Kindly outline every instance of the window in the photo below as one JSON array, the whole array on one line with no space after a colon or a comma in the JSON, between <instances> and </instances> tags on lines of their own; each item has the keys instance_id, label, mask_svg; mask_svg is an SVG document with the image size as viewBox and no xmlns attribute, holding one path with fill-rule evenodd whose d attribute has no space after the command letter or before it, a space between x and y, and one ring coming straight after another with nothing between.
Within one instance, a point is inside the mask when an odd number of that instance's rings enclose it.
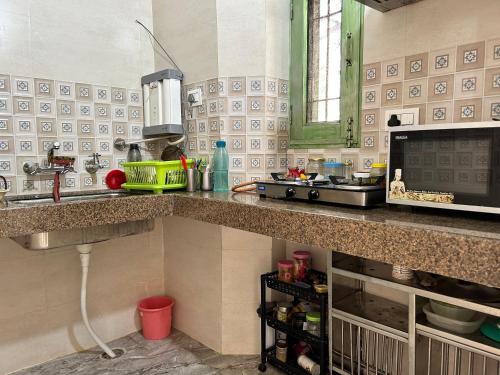
<instances>
[{"instance_id":1,"label":"window","mask_svg":"<svg viewBox=\"0 0 500 375\"><path fill-rule=\"evenodd\" d=\"M359 140L360 85L362 44L363 6L354 0L292 0L290 92L291 127L291 148L322 148L331 146L353 147Z\"/></svg>"}]
</instances>

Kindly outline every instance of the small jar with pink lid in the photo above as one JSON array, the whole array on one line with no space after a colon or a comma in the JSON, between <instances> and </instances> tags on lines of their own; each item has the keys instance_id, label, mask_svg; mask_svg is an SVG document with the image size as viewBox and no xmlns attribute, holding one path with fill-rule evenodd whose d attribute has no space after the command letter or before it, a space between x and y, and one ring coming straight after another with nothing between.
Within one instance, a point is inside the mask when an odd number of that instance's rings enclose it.
<instances>
[{"instance_id":1,"label":"small jar with pink lid","mask_svg":"<svg viewBox=\"0 0 500 375\"><path fill-rule=\"evenodd\" d=\"M282 260L278 261L278 278L279 280L284 282L291 283L293 282L293 274L294 262L290 260Z\"/></svg>"},{"instance_id":2,"label":"small jar with pink lid","mask_svg":"<svg viewBox=\"0 0 500 375\"><path fill-rule=\"evenodd\" d=\"M308 280L311 267L311 253L308 251L304 251L300 250L293 253L293 265L294 263L293 272L293 277L295 281L301 281L303 282Z\"/></svg>"}]
</instances>

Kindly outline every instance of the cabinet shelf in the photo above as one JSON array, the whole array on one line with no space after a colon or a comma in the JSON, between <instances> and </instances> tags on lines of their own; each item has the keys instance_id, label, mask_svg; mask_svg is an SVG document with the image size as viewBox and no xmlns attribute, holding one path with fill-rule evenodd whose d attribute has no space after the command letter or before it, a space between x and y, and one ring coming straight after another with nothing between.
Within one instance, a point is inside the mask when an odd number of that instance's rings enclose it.
<instances>
[{"instance_id":1,"label":"cabinet shelf","mask_svg":"<svg viewBox=\"0 0 500 375\"><path fill-rule=\"evenodd\" d=\"M268 363L284 372L285 374L292 375L310 375L309 373L300 367L299 368L298 364L294 361L288 358L286 363L282 362L276 358L276 349L273 345L273 347L267 349L266 351L267 361Z\"/></svg>"},{"instance_id":2,"label":"cabinet shelf","mask_svg":"<svg viewBox=\"0 0 500 375\"><path fill-rule=\"evenodd\" d=\"M267 287L292 296L311 302L317 302L323 298L328 298L326 293L321 294L317 293L312 285L308 288L302 287L297 285L293 283L289 283L283 282L278 279L278 271L268 273L261 276L265 279ZM327 284L327 279L326 274L321 272L316 271L312 271L311 275L318 280L320 284Z\"/></svg>"},{"instance_id":3,"label":"cabinet shelf","mask_svg":"<svg viewBox=\"0 0 500 375\"><path fill-rule=\"evenodd\" d=\"M281 332L285 333L290 336L305 342L318 349L322 345L328 345L328 339L326 338L323 339L318 336L313 335L306 331L300 330L294 327L290 324L283 322L274 317L274 313L268 311L266 314L266 322L268 326ZM260 308L258 311L259 316L262 318Z\"/></svg>"},{"instance_id":4,"label":"cabinet shelf","mask_svg":"<svg viewBox=\"0 0 500 375\"><path fill-rule=\"evenodd\" d=\"M458 280L449 278L442 276L438 276L423 272L415 271L416 278L409 280L399 280L392 277L392 265L376 261L366 259L362 259L352 256L344 254L334 253L331 260L331 273L336 274L364 282L368 282L408 293L412 293L426 298L435 299L452 304L481 312L495 316L500 316L500 311L497 304L490 301L497 301L500 297L500 293L493 292L494 288L483 287L478 285L474 285L477 294L481 294L485 301L473 301L457 296L458 288L462 286L462 282ZM469 289L468 284L464 284L463 290ZM425 287L426 283L432 284Z\"/></svg>"},{"instance_id":5,"label":"cabinet shelf","mask_svg":"<svg viewBox=\"0 0 500 375\"><path fill-rule=\"evenodd\" d=\"M418 334L437 339L441 341L448 341L454 345L479 354L500 358L500 344L482 335L479 331L469 334L460 334L434 325L428 322L424 314L419 314L417 317L416 329Z\"/></svg>"},{"instance_id":6,"label":"cabinet shelf","mask_svg":"<svg viewBox=\"0 0 500 375\"><path fill-rule=\"evenodd\" d=\"M351 320L359 324L380 330L397 336L405 341L408 339L408 308L403 305L375 295L361 291L357 291L353 289L352 292L345 297L337 301L333 301L332 314L346 320ZM346 290L346 287L341 288Z\"/></svg>"}]
</instances>

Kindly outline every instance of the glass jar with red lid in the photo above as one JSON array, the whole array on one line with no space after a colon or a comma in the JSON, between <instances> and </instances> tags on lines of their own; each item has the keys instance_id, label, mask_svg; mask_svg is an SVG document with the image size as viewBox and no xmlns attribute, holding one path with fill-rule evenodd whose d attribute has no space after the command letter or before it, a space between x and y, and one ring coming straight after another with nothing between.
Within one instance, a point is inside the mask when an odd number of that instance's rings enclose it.
<instances>
[{"instance_id":1,"label":"glass jar with red lid","mask_svg":"<svg viewBox=\"0 0 500 375\"><path fill-rule=\"evenodd\" d=\"M293 276L295 281L307 281L311 268L311 253L308 251L304 251L300 250L293 253L293 261L294 265L293 272Z\"/></svg>"},{"instance_id":2,"label":"glass jar with red lid","mask_svg":"<svg viewBox=\"0 0 500 375\"><path fill-rule=\"evenodd\" d=\"M284 282L291 283L293 282L293 272L294 264L295 263L290 260L280 260L278 263L278 278L279 280Z\"/></svg>"}]
</instances>

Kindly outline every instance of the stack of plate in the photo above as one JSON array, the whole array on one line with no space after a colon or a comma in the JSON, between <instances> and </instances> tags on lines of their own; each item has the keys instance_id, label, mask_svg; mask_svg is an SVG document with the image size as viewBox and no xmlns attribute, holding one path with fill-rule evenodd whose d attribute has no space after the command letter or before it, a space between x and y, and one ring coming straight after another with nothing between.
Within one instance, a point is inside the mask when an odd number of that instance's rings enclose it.
<instances>
[{"instance_id":1,"label":"stack of plate","mask_svg":"<svg viewBox=\"0 0 500 375\"><path fill-rule=\"evenodd\" d=\"M430 304L426 304L423 308L423 310L426 315L427 319L430 323L453 332L464 334L469 334L477 331L485 320L485 316L475 311L463 308L438 301L430 300Z\"/></svg>"}]
</instances>

